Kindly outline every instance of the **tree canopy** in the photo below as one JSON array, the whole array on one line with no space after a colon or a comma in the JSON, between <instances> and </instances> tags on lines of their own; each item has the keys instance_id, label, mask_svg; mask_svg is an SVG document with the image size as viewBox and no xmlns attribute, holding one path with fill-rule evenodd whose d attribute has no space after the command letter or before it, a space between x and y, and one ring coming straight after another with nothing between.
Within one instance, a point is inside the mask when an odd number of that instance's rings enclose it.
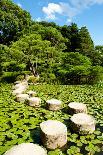
<instances>
[{"instance_id":1,"label":"tree canopy","mask_svg":"<svg viewBox=\"0 0 103 155\"><path fill-rule=\"evenodd\" d=\"M9 0L1 0L0 3L0 39L1 37L0 42L2 44L10 45L9 44L13 41L19 40L17 39L22 35L22 31L25 29L28 29L30 25L31 21L31 17L29 13L27 11L23 10L18 6L11 1Z\"/></svg>"},{"instance_id":2,"label":"tree canopy","mask_svg":"<svg viewBox=\"0 0 103 155\"><path fill-rule=\"evenodd\" d=\"M32 20L30 14L15 4L10 0L1 0L0 3L0 44L0 71L1 77L9 76L10 78L15 75L15 78L22 73L30 71L32 75L40 74L42 81L50 82L53 81L65 84L76 84L91 83L95 83L103 79L103 46L97 46L95 47L87 27L83 27L79 28L76 23L71 23L73 24L69 25L60 26L53 22L48 22L44 21L38 22Z\"/></svg>"}]
</instances>

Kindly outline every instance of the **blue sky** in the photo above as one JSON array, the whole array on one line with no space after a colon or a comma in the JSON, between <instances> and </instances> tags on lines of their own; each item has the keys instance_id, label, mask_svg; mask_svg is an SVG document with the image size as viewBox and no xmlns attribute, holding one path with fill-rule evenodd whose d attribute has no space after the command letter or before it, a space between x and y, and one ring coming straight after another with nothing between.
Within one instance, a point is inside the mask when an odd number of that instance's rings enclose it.
<instances>
[{"instance_id":1,"label":"blue sky","mask_svg":"<svg viewBox=\"0 0 103 155\"><path fill-rule=\"evenodd\" d=\"M33 20L37 20L38 21L43 20L56 22L59 25L70 25L71 22L75 22L78 26L79 28L83 26L86 26L88 29L95 44L96 45L103 45L103 0L12 0L22 8L28 11L31 15Z\"/></svg>"}]
</instances>

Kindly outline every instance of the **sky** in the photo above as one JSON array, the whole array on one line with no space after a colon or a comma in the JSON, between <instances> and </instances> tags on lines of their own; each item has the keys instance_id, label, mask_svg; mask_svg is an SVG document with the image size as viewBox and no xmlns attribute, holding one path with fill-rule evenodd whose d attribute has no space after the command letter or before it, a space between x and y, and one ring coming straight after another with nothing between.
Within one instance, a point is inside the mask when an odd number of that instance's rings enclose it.
<instances>
[{"instance_id":1,"label":"sky","mask_svg":"<svg viewBox=\"0 0 103 155\"><path fill-rule=\"evenodd\" d=\"M103 45L103 0L13 0L14 4L15 3L23 9L28 11L29 12L30 12L32 19L38 21L43 21L54 22L59 25L70 25L72 22L77 24L79 28L83 26L86 26L88 29L93 40L95 45Z\"/></svg>"}]
</instances>

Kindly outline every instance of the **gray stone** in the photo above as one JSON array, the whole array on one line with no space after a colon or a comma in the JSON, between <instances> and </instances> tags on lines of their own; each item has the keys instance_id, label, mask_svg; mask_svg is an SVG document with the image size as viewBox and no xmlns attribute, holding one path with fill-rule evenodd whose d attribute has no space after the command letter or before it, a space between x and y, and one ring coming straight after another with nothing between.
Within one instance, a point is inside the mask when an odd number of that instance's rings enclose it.
<instances>
[{"instance_id":1,"label":"gray stone","mask_svg":"<svg viewBox=\"0 0 103 155\"><path fill-rule=\"evenodd\" d=\"M67 141L67 127L62 123L58 121L54 120L47 120L49 121L45 121L40 124L41 132L41 137L43 145L47 148L53 150L57 148L62 148L66 145Z\"/></svg>"},{"instance_id":2,"label":"gray stone","mask_svg":"<svg viewBox=\"0 0 103 155\"><path fill-rule=\"evenodd\" d=\"M82 113L87 113L87 109L86 104L76 102L72 102L68 104L69 112L69 113L73 115L73 114Z\"/></svg>"},{"instance_id":3,"label":"gray stone","mask_svg":"<svg viewBox=\"0 0 103 155\"><path fill-rule=\"evenodd\" d=\"M29 95L27 94L19 94L16 96L16 100L19 102L25 102L29 97Z\"/></svg>"},{"instance_id":4,"label":"gray stone","mask_svg":"<svg viewBox=\"0 0 103 155\"><path fill-rule=\"evenodd\" d=\"M95 130L95 122L94 118L90 115L83 113L77 113L79 114L74 114L71 118L70 120L71 124L71 129L75 132L76 132L80 134L90 134L94 132Z\"/></svg>"},{"instance_id":5,"label":"gray stone","mask_svg":"<svg viewBox=\"0 0 103 155\"><path fill-rule=\"evenodd\" d=\"M29 97L27 100L28 104L31 106L36 107L40 107L41 101L41 99L37 97Z\"/></svg>"},{"instance_id":6,"label":"gray stone","mask_svg":"<svg viewBox=\"0 0 103 155\"><path fill-rule=\"evenodd\" d=\"M60 110L62 107L62 102L59 100L55 99L51 99L46 101L48 109L54 111Z\"/></svg>"},{"instance_id":7,"label":"gray stone","mask_svg":"<svg viewBox=\"0 0 103 155\"><path fill-rule=\"evenodd\" d=\"M23 143L18 145L17 145L11 148L10 150L6 151L4 155L47 155L47 153L46 149L45 149L42 147L36 144L30 143Z\"/></svg>"}]
</instances>

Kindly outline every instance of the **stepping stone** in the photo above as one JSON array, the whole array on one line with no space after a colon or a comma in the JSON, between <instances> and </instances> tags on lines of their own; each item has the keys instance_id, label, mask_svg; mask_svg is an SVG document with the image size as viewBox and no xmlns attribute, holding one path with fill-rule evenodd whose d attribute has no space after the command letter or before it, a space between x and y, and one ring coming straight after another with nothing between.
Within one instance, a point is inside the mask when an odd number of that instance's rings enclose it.
<instances>
[{"instance_id":1,"label":"stepping stone","mask_svg":"<svg viewBox=\"0 0 103 155\"><path fill-rule=\"evenodd\" d=\"M47 155L47 153L46 149L45 149L42 147L36 144L30 143L23 143L18 145L17 145L11 148L10 150L6 151L4 155Z\"/></svg>"},{"instance_id":2,"label":"stepping stone","mask_svg":"<svg viewBox=\"0 0 103 155\"><path fill-rule=\"evenodd\" d=\"M24 93L25 90L23 89L15 89L17 90L13 90L12 93L14 95L18 95Z\"/></svg>"},{"instance_id":3,"label":"stepping stone","mask_svg":"<svg viewBox=\"0 0 103 155\"><path fill-rule=\"evenodd\" d=\"M30 91L32 90L28 91L27 93L29 96L30 97L34 97L37 93L34 91Z\"/></svg>"},{"instance_id":4,"label":"stepping stone","mask_svg":"<svg viewBox=\"0 0 103 155\"><path fill-rule=\"evenodd\" d=\"M37 97L31 97L27 99L28 104L31 106L36 107L40 107L41 101L41 99Z\"/></svg>"},{"instance_id":5,"label":"stepping stone","mask_svg":"<svg viewBox=\"0 0 103 155\"><path fill-rule=\"evenodd\" d=\"M17 84L12 87L13 89L17 89L21 87L22 85L23 84L19 83Z\"/></svg>"},{"instance_id":6,"label":"stepping stone","mask_svg":"<svg viewBox=\"0 0 103 155\"><path fill-rule=\"evenodd\" d=\"M51 99L46 101L48 109L54 111L60 110L62 106L62 102L59 100L55 99Z\"/></svg>"},{"instance_id":7,"label":"stepping stone","mask_svg":"<svg viewBox=\"0 0 103 155\"><path fill-rule=\"evenodd\" d=\"M27 85L24 85L20 83L21 84L15 84L17 85L13 86L13 90L22 88L26 90L27 89Z\"/></svg>"},{"instance_id":8,"label":"stepping stone","mask_svg":"<svg viewBox=\"0 0 103 155\"><path fill-rule=\"evenodd\" d=\"M20 86L20 87L12 91L13 96L14 95L23 94L26 90L27 89L26 86Z\"/></svg>"},{"instance_id":9,"label":"stepping stone","mask_svg":"<svg viewBox=\"0 0 103 155\"><path fill-rule=\"evenodd\" d=\"M94 118L90 115L83 113L77 113L79 114L75 114L71 117L70 122L71 120L71 127L73 131L78 133L81 134L90 134L94 132L95 130L95 122Z\"/></svg>"},{"instance_id":10,"label":"stepping stone","mask_svg":"<svg viewBox=\"0 0 103 155\"><path fill-rule=\"evenodd\" d=\"M25 102L29 97L29 95L27 94L19 94L16 96L16 100L19 102Z\"/></svg>"},{"instance_id":11,"label":"stepping stone","mask_svg":"<svg viewBox=\"0 0 103 155\"><path fill-rule=\"evenodd\" d=\"M23 81L19 83L18 83L12 87L14 88L12 89L19 89L21 87L25 87L25 90L28 86L28 82L27 81Z\"/></svg>"},{"instance_id":12,"label":"stepping stone","mask_svg":"<svg viewBox=\"0 0 103 155\"><path fill-rule=\"evenodd\" d=\"M69 109L69 113L73 115L73 114L82 113L87 113L87 108L85 104L76 102L72 102L68 104Z\"/></svg>"},{"instance_id":13,"label":"stepping stone","mask_svg":"<svg viewBox=\"0 0 103 155\"><path fill-rule=\"evenodd\" d=\"M57 148L62 148L66 145L67 141L67 127L62 123L58 121L54 120L47 120L49 121L45 121L40 124L41 132L41 137L43 145L47 148L53 150Z\"/></svg>"}]
</instances>

